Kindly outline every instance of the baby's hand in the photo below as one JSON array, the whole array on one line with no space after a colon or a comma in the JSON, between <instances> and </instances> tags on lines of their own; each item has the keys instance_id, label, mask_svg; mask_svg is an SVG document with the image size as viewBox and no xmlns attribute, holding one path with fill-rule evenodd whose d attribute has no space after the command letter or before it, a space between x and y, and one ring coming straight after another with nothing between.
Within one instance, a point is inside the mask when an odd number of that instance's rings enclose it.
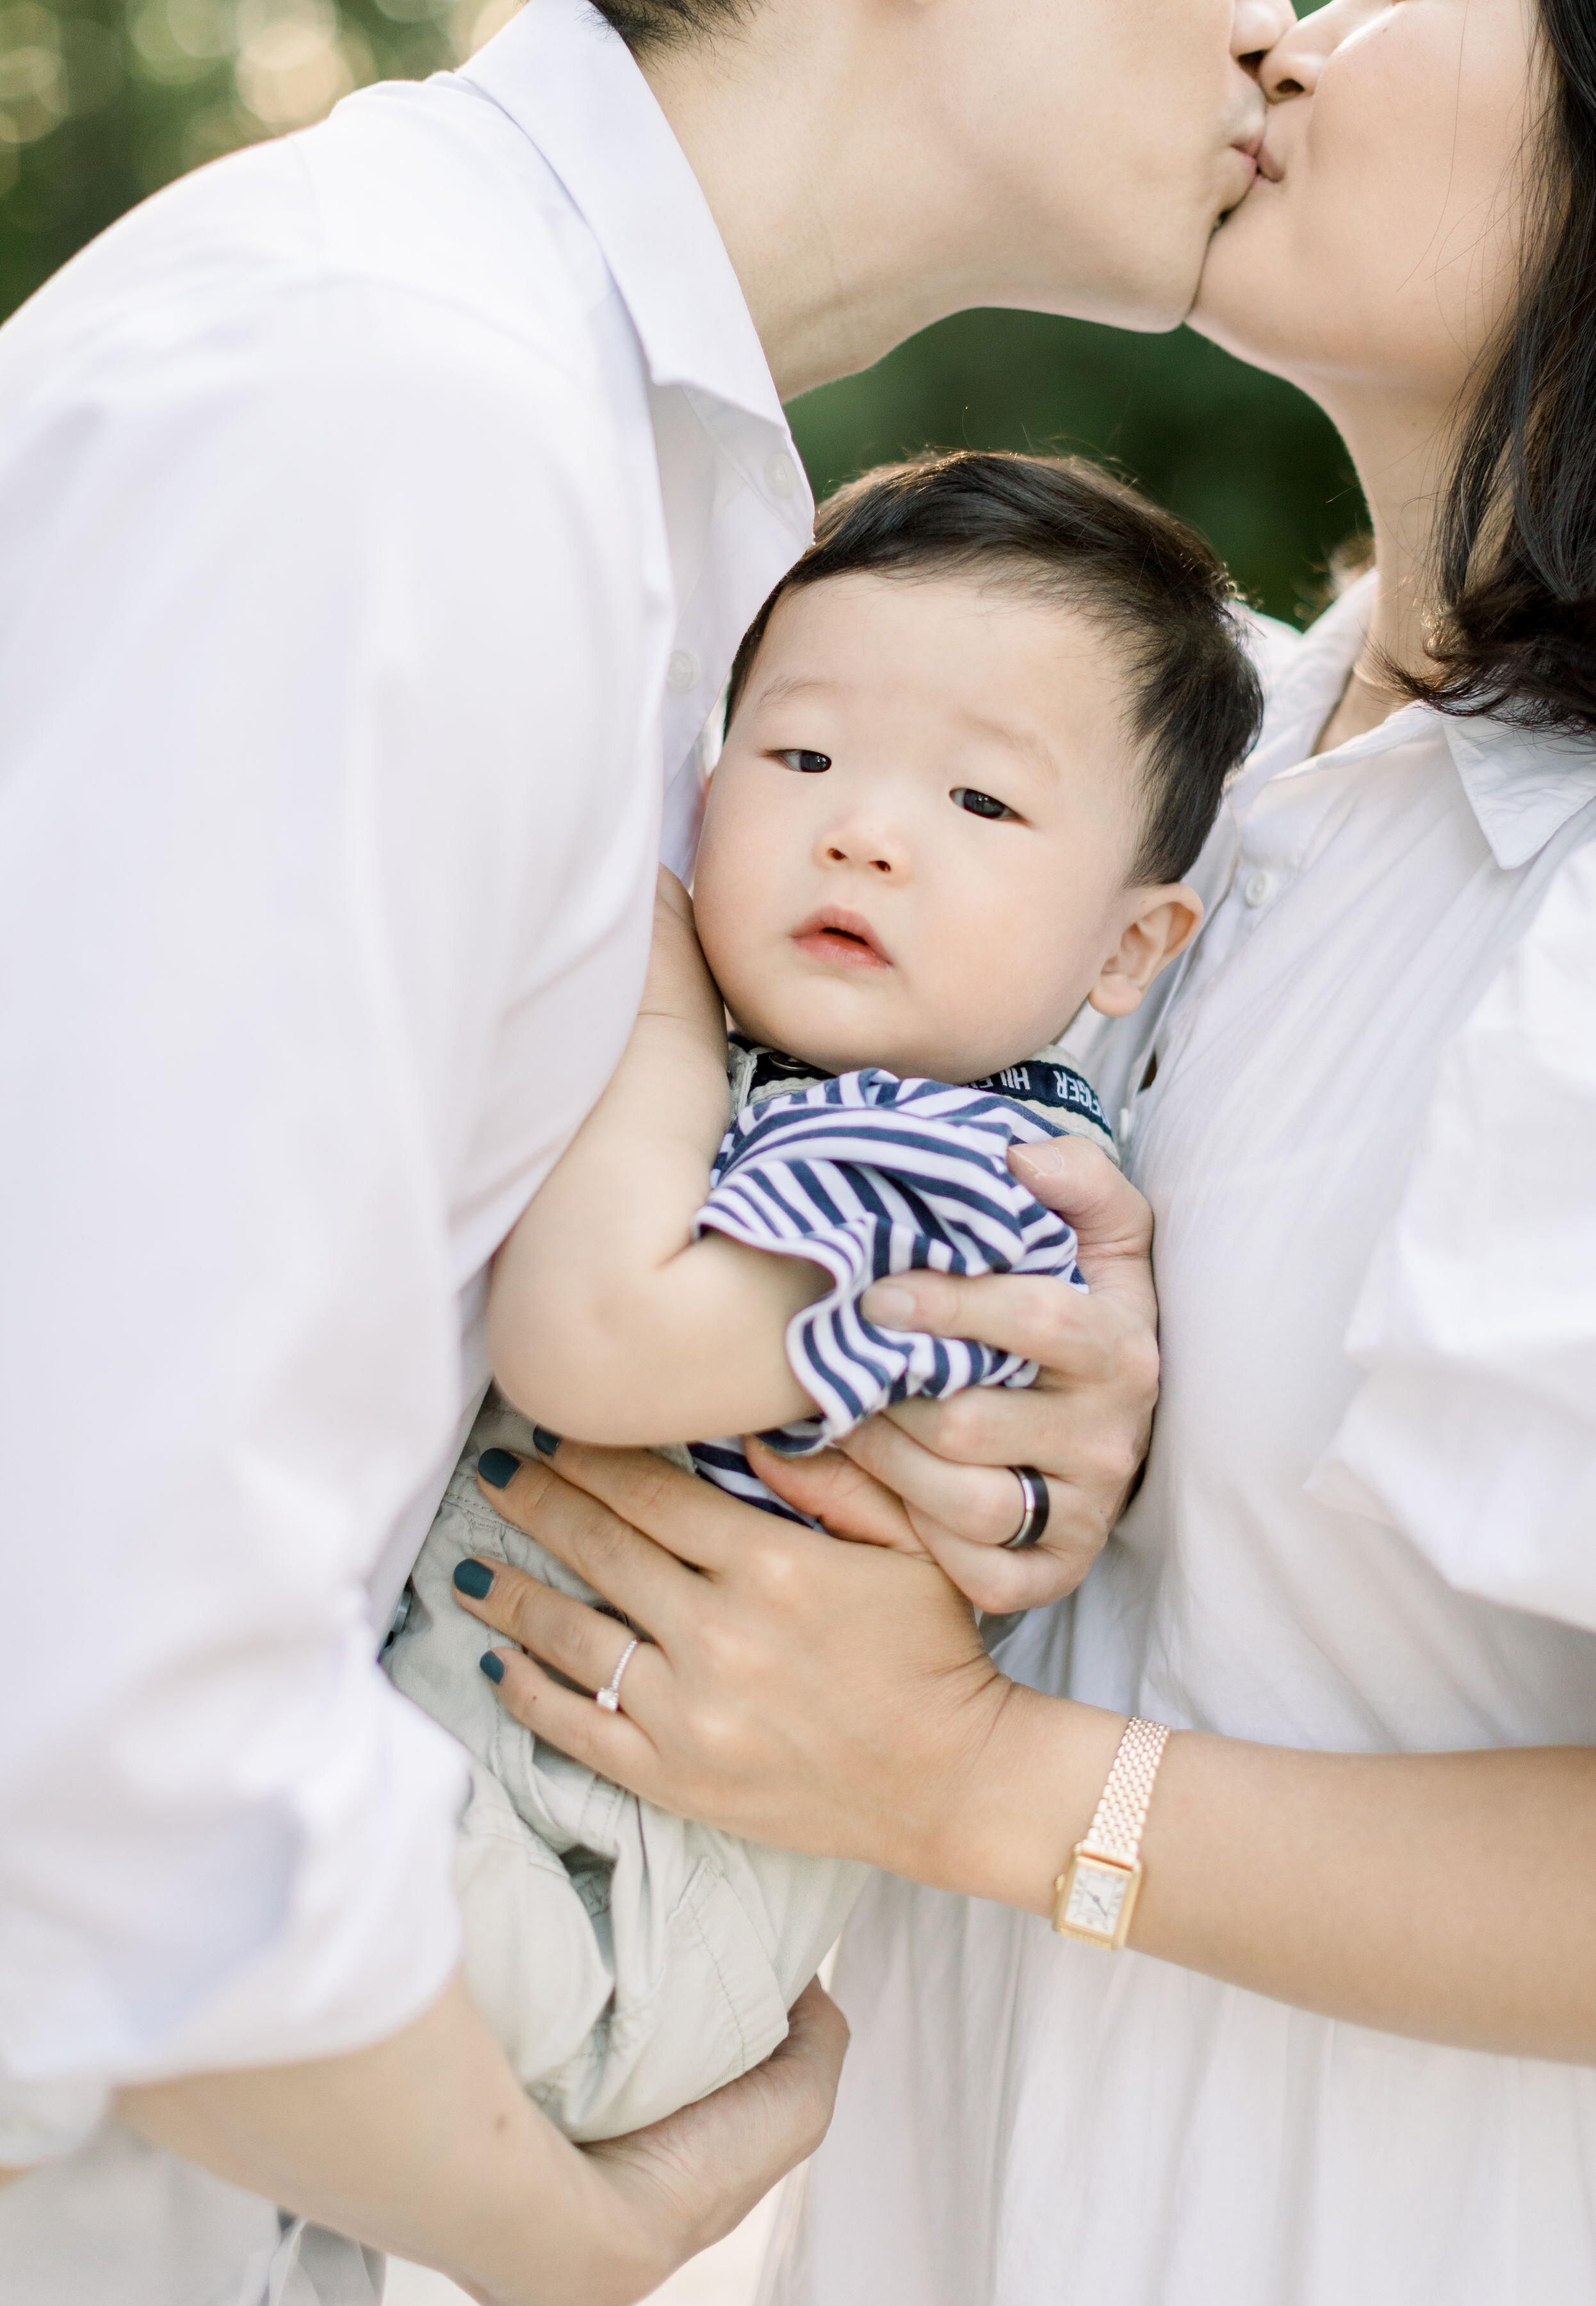
<instances>
[{"instance_id":1,"label":"baby's hand","mask_svg":"<svg viewBox=\"0 0 1596 2306\"><path fill-rule=\"evenodd\" d=\"M799 1512L814 1517L830 1535L850 1542L872 1544L927 1559L933 1558L915 1530L909 1508L896 1492L835 1447L802 1457L785 1457L771 1448L755 1434L743 1436L747 1460L764 1485Z\"/></svg>"},{"instance_id":2,"label":"baby's hand","mask_svg":"<svg viewBox=\"0 0 1596 2306\"><path fill-rule=\"evenodd\" d=\"M687 1026L723 1049L725 1028L723 1004L703 955L695 933L691 899L679 879L661 866L658 875L651 959L639 1017L659 1017Z\"/></svg>"}]
</instances>

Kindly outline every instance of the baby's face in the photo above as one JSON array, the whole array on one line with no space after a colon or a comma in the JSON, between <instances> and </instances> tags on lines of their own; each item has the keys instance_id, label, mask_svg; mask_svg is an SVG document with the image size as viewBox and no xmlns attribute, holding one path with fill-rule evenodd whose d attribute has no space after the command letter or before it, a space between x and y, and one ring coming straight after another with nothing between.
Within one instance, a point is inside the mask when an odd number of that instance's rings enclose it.
<instances>
[{"instance_id":1,"label":"baby's face","mask_svg":"<svg viewBox=\"0 0 1596 2306\"><path fill-rule=\"evenodd\" d=\"M1130 685L1117 649L1080 614L995 585L857 575L823 581L785 594L774 611L713 779L693 893L700 942L733 1016L747 1034L835 1072L868 1065L959 1082L983 1077L1046 1046L1097 986L1137 907L1128 877L1141 834L1136 758L1126 726Z\"/></svg>"}]
</instances>

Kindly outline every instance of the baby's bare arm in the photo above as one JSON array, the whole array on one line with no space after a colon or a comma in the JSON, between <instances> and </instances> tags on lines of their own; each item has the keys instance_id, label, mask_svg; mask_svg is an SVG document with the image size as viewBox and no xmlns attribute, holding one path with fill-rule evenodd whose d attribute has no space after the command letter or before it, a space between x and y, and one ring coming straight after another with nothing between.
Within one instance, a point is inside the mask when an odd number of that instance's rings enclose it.
<instances>
[{"instance_id":1,"label":"baby's bare arm","mask_svg":"<svg viewBox=\"0 0 1596 2306\"><path fill-rule=\"evenodd\" d=\"M636 1024L610 1085L499 1252L492 1277L488 1320L490 1355L499 1387L522 1412L561 1434L595 1443L648 1445L757 1430L813 1413L814 1404L792 1374L783 1348L787 1322L827 1287L823 1269L807 1261L760 1252L713 1234L694 1243L691 1222L707 1195L712 1164L728 1121L723 1008L694 935L690 901L679 881L661 871L649 977Z\"/></svg>"}]
</instances>

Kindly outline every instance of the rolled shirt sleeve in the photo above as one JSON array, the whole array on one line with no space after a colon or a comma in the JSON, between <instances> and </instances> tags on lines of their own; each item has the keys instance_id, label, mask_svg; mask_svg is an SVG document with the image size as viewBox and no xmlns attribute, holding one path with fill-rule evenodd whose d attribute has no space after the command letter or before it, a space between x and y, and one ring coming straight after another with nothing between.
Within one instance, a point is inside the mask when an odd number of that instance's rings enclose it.
<instances>
[{"instance_id":1,"label":"rolled shirt sleeve","mask_svg":"<svg viewBox=\"0 0 1596 2306\"><path fill-rule=\"evenodd\" d=\"M1373 1516L1404 1533L1452 1584L1490 1600L1596 1630L1596 841L1587 841L1560 867L1532 924L1444 1057L1413 1172L1360 1294L1347 1341L1362 1381L1309 1488L1326 1503Z\"/></svg>"},{"instance_id":2,"label":"rolled shirt sleeve","mask_svg":"<svg viewBox=\"0 0 1596 2306\"><path fill-rule=\"evenodd\" d=\"M365 1584L397 1520L448 1449L462 1405L461 1295L607 1077L625 1038L643 971L660 802L644 763L636 543L589 384L523 343L368 283L234 305L219 283L209 329L174 350L124 255L113 345L64 353L48 299L8 332L0 519L35 544L0 570L6 729L0 795L0 1089L9 1149L0 1216L0 1455L5 1493L0 1716L0 2161L71 2147L119 2080L334 2054L392 2033L436 1997L457 1957L449 1860L463 1779L457 1751L379 1672Z\"/></svg>"}]
</instances>

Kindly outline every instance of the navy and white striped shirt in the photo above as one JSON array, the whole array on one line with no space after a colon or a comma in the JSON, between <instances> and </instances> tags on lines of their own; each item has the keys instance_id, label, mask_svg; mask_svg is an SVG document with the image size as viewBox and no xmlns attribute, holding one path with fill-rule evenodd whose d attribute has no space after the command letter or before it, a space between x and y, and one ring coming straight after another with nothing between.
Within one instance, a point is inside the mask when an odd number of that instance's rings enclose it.
<instances>
[{"instance_id":1,"label":"navy and white striped shirt","mask_svg":"<svg viewBox=\"0 0 1596 2306\"><path fill-rule=\"evenodd\" d=\"M716 1157L709 1199L696 1218L696 1237L713 1230L763 1251L802 1257L831 1276L831 1288L789 1323L786 1343L789 1362L818 1413L761 1437L784 1456L811 1455L891 1404L917 1396L941 1398L974 1385L1029 1385L1037 1365L980 1344L882 1329L864 1318L858 1301L875 1280L915 1268L966 1276L1007 1272L1049 1275L1083 1290L1072 1227L1033 1198L1007 1168L1010 1146L1080 1132L1114 1149L1112 1135L1089 1086L1066 1065L1046 1057L965 1087L904 1078L875 1067L821 1080L802 1063L733 1038L731 1072L738 1108ZM796 1518L755 1476L737 1438L690 1444L695 1469L734 1495Z\"/></svg>"}]
</instances>

